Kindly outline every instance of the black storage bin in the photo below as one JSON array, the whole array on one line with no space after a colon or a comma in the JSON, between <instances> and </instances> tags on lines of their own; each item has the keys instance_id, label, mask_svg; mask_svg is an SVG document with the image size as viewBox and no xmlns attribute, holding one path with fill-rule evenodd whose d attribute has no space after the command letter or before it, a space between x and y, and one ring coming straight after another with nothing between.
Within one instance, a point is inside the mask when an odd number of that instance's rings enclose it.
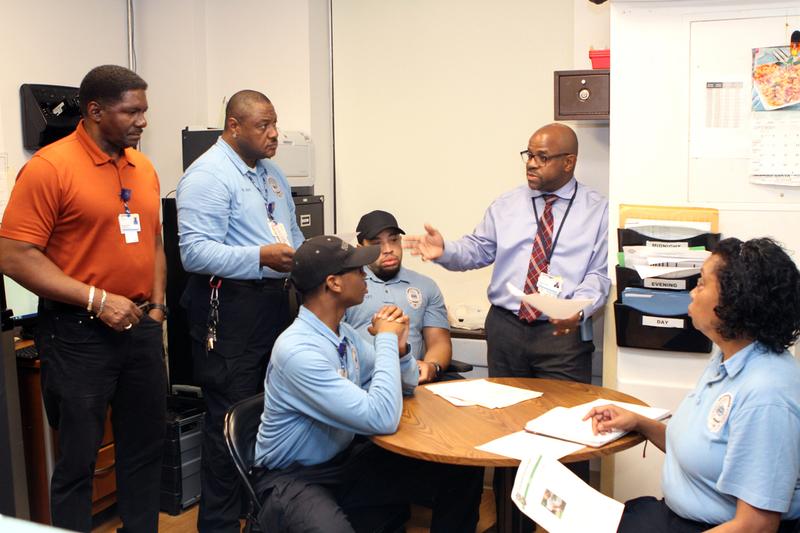
<instances>
[{"instance_id":1,"label":"black storage bin","mask_svg":"<svg viewBox=\"0 0 800 533\"><path fill-rule=\"evenodd\" d=\"M200 468L204 411L204 403L201 399L169 396L168 401L166 434L163 455L160 501L162 511L175 516L200 499Z\"/></svg>"},{"instance_id":2,"label":"black storage bin","mask_svg":"<svg viewBox=\"0 0 800 533\"><path fill-rule=\"evenodd\" d=\"M699 331L694 328L688 315L664 316L643 313L618 301L614 303L616 332L618 346L681 352L710 353L713 343Z\"/></svg>"}]
</instances>

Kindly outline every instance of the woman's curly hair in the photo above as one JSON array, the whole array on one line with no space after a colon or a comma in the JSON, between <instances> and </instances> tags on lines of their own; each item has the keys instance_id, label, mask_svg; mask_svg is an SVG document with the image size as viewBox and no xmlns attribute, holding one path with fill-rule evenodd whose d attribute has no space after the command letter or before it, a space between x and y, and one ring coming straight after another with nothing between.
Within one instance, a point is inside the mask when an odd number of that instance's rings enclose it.
<instances>
[{"instance_id":1,"label":"woman's curly hair","mask_svg":"<svg viewBox=\"0 0 800 533\"><path fill-rule=\"evenodd\" d=\"M776 241L768 238L753 239L743 242L735 238L728 238L719 242L713 253L721 258L716 270L720 290L719 302L714 311L720 320L717 331L726 340L749 338L756 340L771 351L779 353L795 343L800 335L800 272L793 261Z\"/></svg>"}]
</instances>

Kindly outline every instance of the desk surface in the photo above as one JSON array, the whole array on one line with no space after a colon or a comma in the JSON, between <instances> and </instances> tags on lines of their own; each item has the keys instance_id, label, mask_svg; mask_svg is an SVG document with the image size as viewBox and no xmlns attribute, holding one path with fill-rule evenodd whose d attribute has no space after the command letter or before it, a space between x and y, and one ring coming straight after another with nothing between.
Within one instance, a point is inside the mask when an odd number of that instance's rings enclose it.
<instances>
[{"instance_id":1,"label":"desk surface","mask_svg":"<svg viewBox=\"0 0 800 533\"><path fill-rule=\"evenodd\" d=\"M404 398L402 418L397 432L391 435L371 437L373 442L386 449L399 454L429 461L464 465L513 467L519 464L518 460L479 450L474 447L497 438L522 430L529 420L557 406L569 407L602 398L646 405L642 401L623 393L602 387L573 382L526 378L489 378L494 382L544 392L543 396L500 409L490 409L478 406L458 407L435 395L423 386L417 387L414 396ZM585 448L561 459L566 463L584 460L613 454L643 442L643 437L637 433L631 433L600 448Z\"/></svg>"}]
</instances>

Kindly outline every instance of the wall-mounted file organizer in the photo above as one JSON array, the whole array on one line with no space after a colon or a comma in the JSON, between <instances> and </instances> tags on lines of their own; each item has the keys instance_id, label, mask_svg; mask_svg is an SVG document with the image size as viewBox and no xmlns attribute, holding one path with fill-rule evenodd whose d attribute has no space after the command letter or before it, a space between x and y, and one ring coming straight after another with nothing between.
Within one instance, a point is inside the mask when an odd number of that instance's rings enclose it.
<instances>
[{"instance_id":1,"label":"wall-mounted file organizer","mask_svg":"<svg viewBox=\"0 0 800 533\"><path fill-rule=\"evenodd\" d=\"M694 328L686 310L689 292L697 285L700 275L695 273L682 277L658 277L642 278L636 269L617 265L617 300L614 305L617 342L618 346L671 351L709 353L713 344L700 332ZM619 253L626 246L647 246L667 248L700 248L712 251L720 239L720 233L709 232L674 240L649 236L634 229L619 228L617 232ZM646 215L642 218L671 218L662 214L674 215L681 211L677 208L670 213L670 208L645 208L663 210L652 217ZM716 212L691 213L695 216L708 217L712 230L716 229ZM646 298L648 294L653 298L642 306L634 297ZM624 206L636 215L637 206ZM676 307L676 300L682 303Z\"/></svg>"}]
</instances>

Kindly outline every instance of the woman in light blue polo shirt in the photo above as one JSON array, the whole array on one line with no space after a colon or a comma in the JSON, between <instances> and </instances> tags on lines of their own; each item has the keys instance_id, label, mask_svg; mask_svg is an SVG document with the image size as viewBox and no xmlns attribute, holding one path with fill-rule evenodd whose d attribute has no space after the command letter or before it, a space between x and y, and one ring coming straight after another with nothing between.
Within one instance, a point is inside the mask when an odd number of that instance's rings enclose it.
<instances>
[{"instance_id":1,"label":"woman in light blue polo shirt","mask_svg":"<svg viewBox=\"0 0 800 533\"><path fill-rule=\"evenodd\" d=\"M668 426L610 405L590 411L596 433L617 429L637 431L666 453L662 481L663 501L647 496L627 501L619 532L694 532L699 531L794 532L800 515L800 364L786 349L797 341L800 330L800 273L792 260L780 246L770 239L755 239L745 242L732 238L722 240L702 268L699 284L692 292L689 313L695 326L718 346L696 387L680 404Z\"/></svg>"}]
</instances>

